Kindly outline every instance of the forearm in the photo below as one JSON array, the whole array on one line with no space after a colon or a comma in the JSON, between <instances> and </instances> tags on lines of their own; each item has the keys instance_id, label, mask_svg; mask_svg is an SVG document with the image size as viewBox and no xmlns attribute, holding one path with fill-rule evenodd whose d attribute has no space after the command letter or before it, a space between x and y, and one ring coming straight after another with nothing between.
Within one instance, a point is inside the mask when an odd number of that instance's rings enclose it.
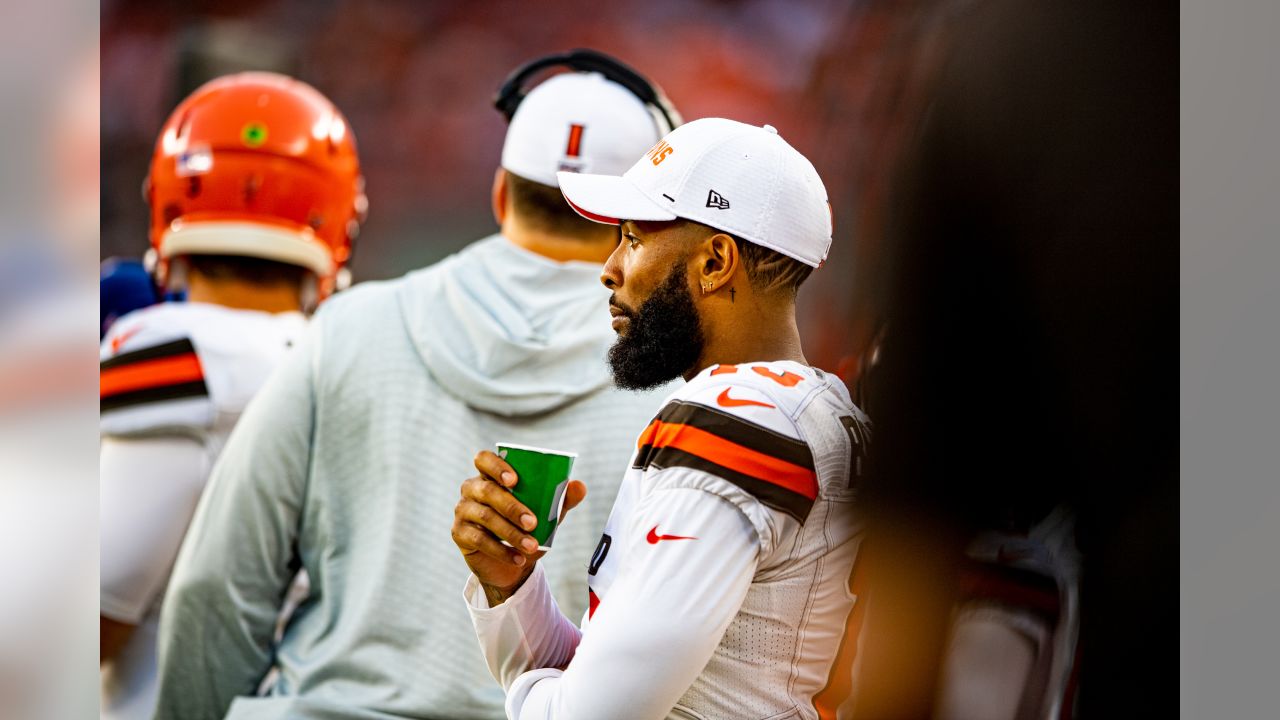
<instances>
[{"instance_id":1,"label":"forearm","mask_svg":"<svg viewBox=\"0 0 1280 720\"><path fill-rule=\"evenodd\" d=\"M136 626L141 623L165 587L171 567L199 497L207 468L203 446L193 438L157 435L136 438L107 436L102 439L100 461L99 514L100 579L100 663L112 660L124 648Z\"/></svg>"},{"instance_id":2,"label":"forearm","mask_svg":"<svg viewBox=\"0 0 1280 720\"><path fill-rule=\"evenodd\" d=\"M505 688L509 688L520 674L540 667L562 667L570 662L582 635L576 626L560 612L539 568L535 569L519 588L506 591L482 586L474 576L470 578L464 590L482 652L493 676ZM499 604L489 596L490 592L501 599Z\"/></svg>"},{"instance_id":3,"label":"forearm","mask_svg":"<svg viewBox=\"0 0 1280 720\"><path fill-rule=\"evenodd\" d=\"M653 517L693 517L695 507L700 510L698 521L680 526L696 538L695 542L648 544L635 524L625 534L633 540L628 561L598 606L569 666L562 673L549 663L516 679L508 688L507 713L510 718L529 720L622 717L645 720L663 719L704 668L736 613L755 573L758 543L755 531L743 515L726 502L700 491L683 490L667 493L654 504L655 516L639 515L638 525L652 526Z\"/></svg>"}]
</instances>

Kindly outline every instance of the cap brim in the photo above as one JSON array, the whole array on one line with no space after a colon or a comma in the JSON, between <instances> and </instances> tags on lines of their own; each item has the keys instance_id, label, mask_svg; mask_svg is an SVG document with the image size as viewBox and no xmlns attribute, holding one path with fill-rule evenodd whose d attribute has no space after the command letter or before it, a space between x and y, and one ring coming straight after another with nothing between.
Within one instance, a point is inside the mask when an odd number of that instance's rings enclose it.
<instances>
[{"instance_id":1,"label":"cap brim","mask_svg":"<svg viewBox=\"0 0 1280 720\"><path fill-rule=\"evenodd\" d=\"M560 188L567 202L575 211L586 219L605 224L619 225L623 220L664 221L676 220L678 216L655 203L625 177L593 174L581 174L563 171L556 174Z\"/></svg>"}]
</instances>

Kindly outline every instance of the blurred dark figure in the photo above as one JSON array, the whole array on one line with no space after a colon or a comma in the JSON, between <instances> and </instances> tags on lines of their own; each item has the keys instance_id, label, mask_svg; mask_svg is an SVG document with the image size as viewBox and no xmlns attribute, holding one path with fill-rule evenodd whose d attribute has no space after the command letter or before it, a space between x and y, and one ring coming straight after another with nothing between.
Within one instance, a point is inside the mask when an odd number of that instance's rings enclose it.
<instances>
[{"instance_id":1,"label":"blurred dark figure","mask_svg":"<svg viewBox=\"0 0 1280 720\"><path fill-rule=\"evenodd\" d=\"M135 310L152 305L158 301L158 296L150 274L146 270L142 261L132 259L112 257L102 262L100 273L100 338L105 336L108 330L117 319Z\"/></svg>"},{"instance_id":2,"label":"blurred dark figure","mask_svg":"<svg viewBox=\"0 0 1280 720\"><path fill-rule=\"evenodd\" d=\"M861 272L890 272L883 304L887 331L867 403L876 424L875 469L862 497L881 521L869 532L862 570L871 603L862 639L855 718L976 717L954 704L957 678L941 681L945 654L955 650L955 623L982 588L1002 583L1030 614L1041 613L1050 627L1068 612L1080 622L1072 670L1048 690L1027 674L1026 693L1060 693L1052 702L1014 698L1017 717L1170 717L1176 713L1178 589L1178 294L1178 6L1145 2L1024 3L1012 0L977 2L957 19L920 133L907 155L894 203L885 263ZM1029 538L1051 518L1060 525L1073 516L1081 565L1079 610L1055 603L1069 598L1049 573L1018 574L1003 549L983 557L981 538ZM976 653L957 666L975 677L1010 658Z\"/></svg>"}]
</instances>

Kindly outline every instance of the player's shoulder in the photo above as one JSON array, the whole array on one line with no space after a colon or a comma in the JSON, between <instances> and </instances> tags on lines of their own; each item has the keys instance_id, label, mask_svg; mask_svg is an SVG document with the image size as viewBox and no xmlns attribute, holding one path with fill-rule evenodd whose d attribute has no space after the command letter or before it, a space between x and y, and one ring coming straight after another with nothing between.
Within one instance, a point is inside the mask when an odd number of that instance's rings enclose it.
<instances>
[{"instance_id":1,"label":"player's shoulder","mask_svg":"<svg viewBox=\"0 0 1280 720\"><path fill-rule=\"evenodd\" d=\"M305 331L306 321L300 313L269 313L241 310L200 303L164 303L129 313L114 324L100 347L100 406L103 434L120 435L175 428L210 428L219 412L238 412L266 378L268 373Z\"/></svg>"},{"instance_id":2,"label":"player's shoulder","mask_svg":"<svg viewBox=\"0 0 1280 720\"><path fill-rule=\"evenodd\" d=\"M708 367L672 394L640 439L636 463L643 469L687 468L717 479L716 486L727 492L742 492L759 502L803 522L819 493L814 453L796 420L816 395L830 391L830 378L811 368L792 362L762 362Z\"/></svg>"},{"instance_id":3,"label":"player's shoulder","mask_svg":"<svg viewBox=\"0 0 1280 720\"><path fill-rule=\"evenodd\" d=\"M671 395L670 402L694 403L743 420L759 424L786 435L797 437L796 420L814 398L831 390L830 377L813 368L792 361L774 361L716 365L705 369Z\"/></svg>"},{"instance_id":4,"label":"player's shoulder","mask_svg":"<svg viewBox=\"0 0 1280 720\"><path fill-rule=\"evenodd\" d=\"M191 312L181 303L165 303L131 312L118 320L104 339L100 349L100 397L101 429L104 435L124 435L166 428L203 428L212 425L214 410L205 373L192 336L197 323Z\"/></svg>"},{"instance_id":5,"label":"player's shoulder","mask_svg":"<svg viewBox=\"0 0 1280 720\"><path fill-rule=\"evenodd\" d=\"M164 302L131 312L116 321L104 338L100 353L100 359L179 337L188 337L203 346L216 346L230 343L241 348L252 347L253 343L265 337L292 337L306 327L306 318L297 312L277 313L240 309L207 303L189 302Z\"/></svg>"}]
</instances>

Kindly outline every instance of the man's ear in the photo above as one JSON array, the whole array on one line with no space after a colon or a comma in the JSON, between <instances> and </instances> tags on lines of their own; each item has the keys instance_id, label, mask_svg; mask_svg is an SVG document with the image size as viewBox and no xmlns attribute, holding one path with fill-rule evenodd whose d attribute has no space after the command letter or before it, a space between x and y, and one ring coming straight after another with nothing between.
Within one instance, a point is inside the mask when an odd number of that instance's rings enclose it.
<instances>
[{"instance_id":1,"label":"man's ear","mask_svg":"<svg viewBox=\"0 0 1280 720\"><path fill-rule=\"evenodd\" d=\"M507 195L506 172L504 168L500 167L496 170L491 195L492 209L495 221L501 227L508 211L507 205L508 193Z\"/></svg>"},{"instance_id":2,"label":"man's ear","mask_svg":"<svg viewBox=\"0 0 1280 720\"><path fill-rule=\"evenodd\" d=\"M736 241L728 234L717 232L704 240L701 266L699 270L699 284L704 294L713 292L730 283L739 266L740 256Z\"/></svg>"}]
</instances>

